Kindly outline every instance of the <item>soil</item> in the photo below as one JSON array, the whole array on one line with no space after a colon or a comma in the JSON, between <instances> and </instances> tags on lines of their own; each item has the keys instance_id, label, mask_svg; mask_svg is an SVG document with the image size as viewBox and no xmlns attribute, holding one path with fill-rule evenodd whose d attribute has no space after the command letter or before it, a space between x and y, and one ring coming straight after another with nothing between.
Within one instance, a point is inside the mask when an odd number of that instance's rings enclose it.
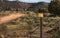
<instances>
[{"instance_id":1,"label":"soil","mask_svg":"<svg viewBox=\"0 0 60 38\"><path fill-rule=\"evenodd\" d=\"M1 17L0 18L0 24L5 23L18 18L24 16L26 14L22 14L16 13L14 14L14 13L7 16Z\"/></svg>"}]
</instances>

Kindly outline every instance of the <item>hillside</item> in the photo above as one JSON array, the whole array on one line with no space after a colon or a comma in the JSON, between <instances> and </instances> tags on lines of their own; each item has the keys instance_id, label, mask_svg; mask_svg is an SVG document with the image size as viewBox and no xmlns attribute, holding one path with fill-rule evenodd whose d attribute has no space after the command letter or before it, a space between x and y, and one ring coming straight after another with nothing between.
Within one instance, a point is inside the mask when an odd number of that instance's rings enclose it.
<instances>
[{"instance_id":1,"label":"hillside","mask_svg":"<svg viewBox=\"0 0 60 38\"><path fill-rule=\"evenodd\" d=\"M26 38L30 38L30 35L31 35L32 38L41 38L39 37L40 36L40 29L39 26L40 26L40 22L39 22L40 21L39 18L37 17L37 14L33 12L30 11L28 12L28 11L18 11L17 13L16 11L0 11L0 16L3 19L3 18L6 18L4 20L0 20L0 21L2 21L2 22L7 22L3 24L0 24L0 35L1 35L0 37L3 35L4 36L6 35L7 38L13 38L13 37L21 38L22 37L22 38L25 38L26 37ZM50 38L55 36L58 35L58 31L57 31L59 26L60 27L59 25L60 25L60 17L45 17L43 18L43 28L42 29L43 29L43 38ZM21 12L22 14L26 14L26 16L23 17L20 17ZM14 33L16 36L13 35ZM3 17L4 15L5 17ZM8 19L7 17L9 17ZM16 14L19 13L19 14ZM13 16L13 19L12 16ZM2 23L0 22L0 23ZM30 34L30 33L32 33ZM12 14L13 13L13 14ZM18 17L17 16L18 16ZM17 18L16 18L17 17ZM57 33L57 34L56 33ZM31 34L32 34L32 35ZM57 37L58 37L58 36Z\"/></svg>"},{"instance_id":2,"label":"hillside","mask_svg":"<svg viewBox=\"0 0 60 38\"><path fill-rule=\"evenodd\" d=\"M4 2L0 2L0 10L17 10L15 9L21 10L25 10L29 9L32 10L42 8L47 8L48 7L48 3L44 2L32 3L27 3L21 2L11 1L8 1Z\"/></svg>"}]
</instances>

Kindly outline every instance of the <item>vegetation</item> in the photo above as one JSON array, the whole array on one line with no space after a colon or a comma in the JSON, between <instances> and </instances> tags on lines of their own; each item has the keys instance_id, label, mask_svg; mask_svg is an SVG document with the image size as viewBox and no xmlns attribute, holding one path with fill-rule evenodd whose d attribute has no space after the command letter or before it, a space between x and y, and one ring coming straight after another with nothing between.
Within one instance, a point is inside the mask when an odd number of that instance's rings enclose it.
<instances>
[{"instance_id":1,"label":"vegetation","mask_svg":"<svg viewBox=\"0 0 60 38\"><path fill-rule=\"evenodd\" d=\"M52 0L54 1L50 1L52 2L50 3L48 8L49 12L55 15L60 15L60 1L58 0Z\"/></svg>"},{"instance_id":2,"label":"vegetation","mask_svg":"<svg viewBox=\"0 0 60 38\"><path fill-rule=\"evenodd\" d=\"M36 13L27 11L28 12L22 11L24 12L18 11L19 12L13 11L1 11L0 13L0 17L7 16L10 14L15 13L22 13L26 14L26 16L13 20L7 23L3 24L0 25L0 31L4 31L8 30L6 31L11 30L17 30L15 29L19 30L18 29L22 30L21 34L22 32L27 34L28 32L29 31L33 29L37 26L39 26L39 18L38 18ZM2 27L5 27L5 26L7 27L2 29ZM6 30L6 28L7 28L7 29Z\"/></svg>"},{"instance_id":3,"label":"vegetation","mask_svg":"<svg viewBox=\"0 0 60 38\"><path fill-rule=\"evenodd\" d=\"M8 23L2 24L0 25L0 33L1 31L5 31L5 32L10 30L16 30L16 29L18 30L18 29L23 31L20 31L20 33L25 33L23 35L25 34L26 35L28 32L30 32L30 30L33 30L36 27L40 25L40 21L39 21L39 18L37 17L37 14L33 12L30 12L30 11L2 11L0 12L0 17L3 17L3 16L8 16L9 14L12 14L12 13L23 13L26 14L26 16L13 20L9 22ZM44 27L51 27L51 28L56 28L56 27L59 27L60 24L60 17L45 17L43 18L43 25ZM52 37L55 37L55 34L57 35L60 35L58 34L58 31L54 31L52 32ZM57 38L58 36L56 36ZM2 28L4 28L2 29ZM55 33L55 32L57 32ZM54 32L54 33L53 33ZM56 33L57 33L57 34Z\"/></svg>"},{"instance_id":4,"label":"vegetation","mask_svg":"<svg viewBox=\"0 0 60 38\"><path fill-rule=\"evenodd\" d=\"M60 16L60 0L53 0L53 1L51 1L51 3L49 5L48 9L50 13L54 14L56 16L57 15L57 16ZM53 19L50 20L51 21L51 24L53 23L52 27L54 25L54 27L58 27L58 28L52 31L52 37L51 38L60 38L60 30L59 27L60 27L60 24L59 23L60 23L59 21L60 20L59 18L56 20L55 18L54 22L52 22L53 21ZM56 22L55 21L56 21ZM55 23L54 23L55 22ZM49 26L49 25L48 26Z\"/></svg>"},{"instance_id":5,"label":"vegetation","mask_svg":"<svg viewBox=\"0 0 60 38\"><path fill-rule=\"evenodd\" d=\"M47 13L48 12L47 8L38 8L40 9L35 9L34 11L35 13L46 12Z\"/></svg>"},{"instance_id":6,"label":"vegetation","mask_svg":"<svg viewBox=\"0 0 60 38\"><path fill-rule=\"evenodd\" d=\"M23 14L26 14L26 16L22 17L16 19L8 22L8 23L0 24L0 36L1 36L1 34L3 34L4 33L5 36L6 36L7 33L8 37L5 37L5 38L9 38L10 35L9 35L9 32L12 32L12 33L10 33L11 34L11 36L14 36L14 38L16 38L17 37L16 35L20 34L18 37L20 36L24 36L24 37L31 33L32 34L33 33L33 35L32 36L34 36L35 35L35 37L34 38L36 38L36 36L37 35L36 32L39 34L41 33L38 33L38 32L40 32L40 29L38 27L40 26L40 18L37 17L37 13L40 13L40 12L48 12L48 9L51 14L57 15L60 16L60 0L53 0L53 1L51 1L51 3L49 3L49 6L47 11L47 8L35 8L37 4L35 5L36 4L32 5L32 9L29 9L30 5L27 4L22 4L21 6L19 5L21 8L23 8L23 9L18 9L18 8L14 9L9 6L3 7L3 9L4 11L0 10L0 17L7 16L13 13L23 13ZM51 38L60 38L60 28L59 28L60 27L60 17L48 17L48 14L46 13L46 15L47 17L43 17L42 21L43 20L43 27L50 27L50 28L53 28L54 29L49 32L51 34ZM33 31L33 30L35 30L36 28L38 28L38 31ZM15 11L9 11L9 10L15 10ZM37 7L39 6L40 7L39 3ZM22 10L22 11L18 11L18 10ZM11 6L13 6L14 7L13 4ZM29 10L31 10L30 12ZM41 35L39 35L37 37ZM17 34L16 33L17 32ZM17 6L16 6L17 7ZM34 7L33 6L34 6ZM45 7L45 6L44 6ZM34 9L33 8L34 8ZM29 10L28 10L29 9ZM7 11L6 11L7 10ZM46 29L45 29L46 30ZM19 31L19 32L18 32ZM32 31L32 32L31 31ZM34 32L34 33L33 33ZM36 35L35 35L36 34ZM47 36L47 35L46 35ZM48 37L49 37L49 36ZM11 38L12 38L12 37Z\"/></svg>"}]
</instances>

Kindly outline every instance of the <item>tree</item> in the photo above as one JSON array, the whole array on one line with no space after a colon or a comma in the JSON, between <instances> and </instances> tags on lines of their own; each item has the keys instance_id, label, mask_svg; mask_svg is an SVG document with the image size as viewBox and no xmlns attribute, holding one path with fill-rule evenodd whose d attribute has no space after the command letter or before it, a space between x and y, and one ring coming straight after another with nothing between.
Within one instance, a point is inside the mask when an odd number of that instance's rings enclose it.
<instances>
[{"instance_id":1,"label":"tree","mask_svg":"<svg viewBox=\"0 0 60 38\"><path fill-rule=\"evenodd\" d=\"M41 8L36 10L33 12L42 13L47 12L49 11L45 8Z\"/></svg>"},{"instance_id":2,"label":"tree","mask_svg":"<svg viewBox=\"0 0 60 38\"><path fill-rule=\"evenodd\" d=\"M48 8L49 12L55 15L60 15L60 1L58 0L52 0L51 3L50 3Z\"/></svg>"}]
</instances>

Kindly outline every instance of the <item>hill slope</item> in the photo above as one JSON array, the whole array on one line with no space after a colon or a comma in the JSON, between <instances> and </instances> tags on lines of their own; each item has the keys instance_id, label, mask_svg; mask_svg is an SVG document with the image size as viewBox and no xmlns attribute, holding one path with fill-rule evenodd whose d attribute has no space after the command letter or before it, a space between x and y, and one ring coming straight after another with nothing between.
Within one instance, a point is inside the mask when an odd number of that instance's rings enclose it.
<instances>
[{"instance_id":1,"label":"hill slope","mask_svg":"<svg viewBox=\"0 0 60 38\"><path fill-rule=\"evenodd\" d=\"M16 10L16 9L20 10L24 10L29 9L33 10L37 8L39 9L40 8L47 8L48 7L48 3L44 2L32 3L27 3L21 2L11 1L8 1L4 2L0 2L0 10Z\"/></svg>"}]
</instances>

